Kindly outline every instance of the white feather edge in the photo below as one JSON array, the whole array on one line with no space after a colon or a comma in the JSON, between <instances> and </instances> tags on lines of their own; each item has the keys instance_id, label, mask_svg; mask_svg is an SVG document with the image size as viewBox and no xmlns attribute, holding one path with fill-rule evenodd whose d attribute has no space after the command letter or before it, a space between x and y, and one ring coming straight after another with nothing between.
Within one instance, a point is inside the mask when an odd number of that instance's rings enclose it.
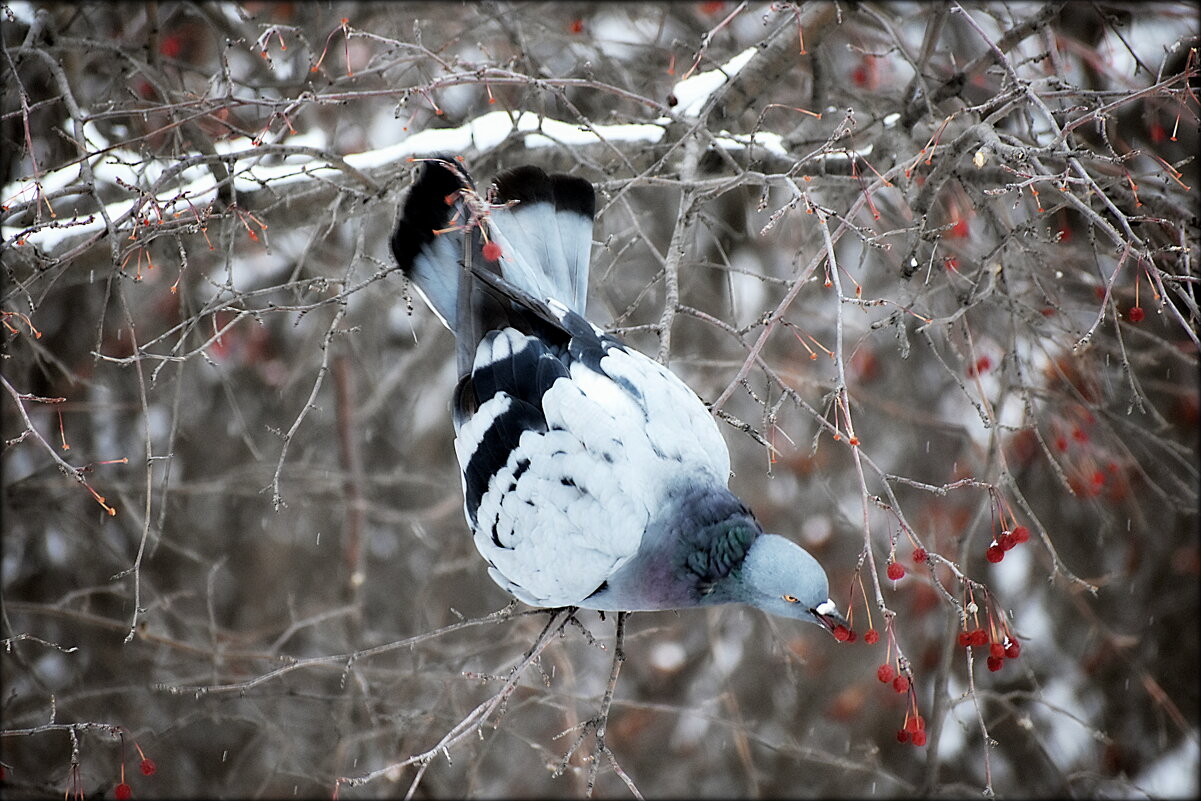
<instances>
[{"instance_id":1,"label":"white feather edge","mask_svg":"<svg viewBox=\"0 0 1201 801\"><path fill-rule=\"evenodd\" d=\"M678 459L688 468L706 470L724 486L728 483L730 469L728 448L714 418L699 397L677 376L658 362L637 351L612 349L601 360L600 367L615 379L623 378L642 392L645 409L647 438L664 454Z\"/></svg>"}]
</instances>

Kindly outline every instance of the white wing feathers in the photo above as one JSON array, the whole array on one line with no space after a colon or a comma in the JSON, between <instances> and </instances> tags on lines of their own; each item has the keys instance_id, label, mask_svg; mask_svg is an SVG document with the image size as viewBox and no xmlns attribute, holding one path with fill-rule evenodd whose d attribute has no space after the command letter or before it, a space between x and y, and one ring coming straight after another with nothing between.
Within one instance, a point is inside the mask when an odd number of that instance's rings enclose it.
<instances>
[{"instance_id":1,"label":"white wing feathers","mask_svg":"<svg viewBox=\"0 0 1201 801\"><path fill-rule=\"evenodd\" d=\"M612 348L601 361L601 367L609 378L608 385L620 389L624 386L635 388L641 396L644 419L645 434L654 449L662 458L676 460L693 469L707 470L722 487L727 484L730 470L728 450L712 415L692 390L664 366L637 351Z\"/></svg>"},{"instance_id":2,"label":"white wing feathers","mask_svg":"<svg viewBox=\"0 0 1201 801\"><path fill-rule=\"evenodd\" d=\"M600 373L577 359L568 365L568 375L559 377L540 397L546 430L524 430L501 468L491 477L475 511L474 536L477 548L490 561L492 579L520 599L537 607L579 604L638 552L642 537L670 482L682 475L706 473L724 486L728 475L728 452L714 421L696 395L666 369L641 354L610 346L600 361ZM515 400L499 392L459 429L456 450L465 469L490 428L513 411ZM510 345L490 350L521 354L537 340L508 328L496 338L510 340Z\"/></svg>"}]
</instances>

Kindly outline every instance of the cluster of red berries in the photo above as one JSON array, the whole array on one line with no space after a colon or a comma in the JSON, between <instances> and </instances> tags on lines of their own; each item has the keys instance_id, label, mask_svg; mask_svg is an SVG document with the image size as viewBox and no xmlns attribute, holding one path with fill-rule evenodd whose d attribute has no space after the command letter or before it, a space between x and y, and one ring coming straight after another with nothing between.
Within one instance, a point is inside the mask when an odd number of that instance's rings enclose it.
<instances>
[{"instance_id":1,"label":"cluster of red berries","mask_svg":"<svg viewBox=\"0 0 1201 801\"><path fill-rule=\"evenodd\" d=\"M991 641L985 629L979 628L971 631L963 630L958 636L958 644L964 648L988 646L989 650L987 665L989 670L995 672L1000 670L1005 659L1015 659L1019 657L1021 650L1020 642L1005 635L1004 641Z\"/></svg>"},{"instance_id":2,"label":"cluster of red berries","mask_svg":"<svg viewBox=\"0 0 1201 801\"><path fill-rule=\"evenodd\" d=\"M907 661L898 652L896 669L892 664L893 644L891 631L887 629L890 639L885 662L878 667L877 676L880 682L891 686L895 693L907 695L907 709L904 727L898 733L898 742L911 742L918 747L926 744L925 723L919 714L915 690L908 675L909 669ZM842 642L854 642L857 638L856 633L846 625L836 625L832 632L836 639ZM890 554L887 572L889 578L895 581L905 576L905 569L895 560L895 554ZM870 646L880 642L880 633L871 624L869 610L868 628L863 635L863 641ZM919 547L914 553L916 562L923 562L926 557L925 551ZM854 611L854 588L852 590L851 616ZM862 581L858 584L862 592ZM920 551L922 558L916 558Z\"/></svg>"},{"instance_id":3,"label":"cluster of red berries","mask_svg":"<svg viewBox=\"0 0 1201 801\"><path fill-rule=\"evenodd\" d=\"M125 781L124 742L122 742L122 758L120 783L114 787L113 796L118 801L127 801L133 797L132 787ZM153 776L157 771L157 766L155 762L146 756L135 740L134 744L141 758L139 767L142 774L146 776Z\"/></svg>"},{"instance_id":4,"label":"cluster of red berries","mask_svg":"<svg viewBox=\"0 0 1201 801\"><path fill-rule=\"evenodd\" d=\"M913 745L920 747L925 745L927 740L924 718L917 714L907 717L905 722L903 728L899 729L896 736L899 743L912 742Z\"/></svg>"},{"instance_id":5,"label":"cluster of red berries","mask_svg":"<svg viewBox=\"0 0 1201 801\"><path fill-rule=\"evenodd\" d=\"M855 642L858 637L856 632L846 626L839 624L834 629L832 633L836 640L843 642ZM879 633L873 628L866 631L863 638L865 643L871 645L879 642Z\"/></svg>"},{"instance_id":6,"label":"cluster of red berries","mask_svg":"<svg viewBox=\"0 0 1201 801\"><path fill-rule=\"evenodd\" d=\"M889 580L898 581L906 575L906 570L898 561L897 563L895 556L891 556L886 570L886 574ZM917 547L913 550L912 559L915 564L922 564L927 562L929 554L923 547Z\"/></svg>"},{"instance_id":7,"label":"cluster of red berries","mask_svg":"<svg viewBox=\"0 0 1201 801\"><path fill-rule=\"evenodd\" d=\"M926 744L925 721L917 712L916 700L912 693L911 682L907 676L896 671L890 663L886 662L878 666L877 677L883 684L891 684L893 690L899 694L910 693L911 710L907 712L904 727L897 732L897 738L900 743L912 742L913 745L921 747Z\"/></svg>"},{"instance_id":8,"label":"cluster of red berries","mask_svg":"<svg viewBox=\"0 0 1201 801\"><path fill-rule=\"evenodd\" d=\"M895 692L899 693L903 693L907 692L910 686L910 681L906 676L895 672L891 664L886 662L880 665L877 671L877 677L880 682L886 684L891 684Z\"/></svg>"},{"instance_id":9,"label":"cluster of red berries","mask_svg":"<svg viewBox=\"0 0 1201 801\"><path fill-rule=\"evenodd\" d=\"M127 801L132 798L132 787L124 781L124 766L122 766L122 781L114 789L114 797L119 801ZM140 764L140 769L143 774L147 776L153 776L157 770L155 762L151 759L143 757Z\"/></svg>"},{"instance_id":10,"label":"cluster of red berries","mask_svg":"<svg viewBox=\"0 0 1201 801\"><path fill-rule=\"evenodd\" d=\"M1027 542L1030 537L1029 529L1023 525L1018 525L1014 529L1003 531L986 550L986 558L991 563L1000 563L1004 557L1005 552L1015 547L1019 544Z\"/></svg>"},{"instance_id":11,"label":"cluster of red berries","mask_svg":"<svg viewBox=\"0 0 1201 801\"><path fill-rule=\"evenodd\" d=\"M926 744L925 721L917 712L916 700L912 692L910 680L907 676L896 671L890 663L886 662L878 666L877 677L883 684L891 684L893 690L899 694L909 693L911 710L907 712L904 727L897 732L897 738L900 743L912 742L913 745L921 747Z\"/></svg>"}]
</instances>

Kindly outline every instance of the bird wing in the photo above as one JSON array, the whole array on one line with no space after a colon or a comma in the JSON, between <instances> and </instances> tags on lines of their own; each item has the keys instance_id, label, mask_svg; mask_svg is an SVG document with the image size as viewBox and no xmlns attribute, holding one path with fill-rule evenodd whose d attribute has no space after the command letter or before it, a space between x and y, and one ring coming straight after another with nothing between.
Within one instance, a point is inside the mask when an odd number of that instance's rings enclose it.
<instances>
[{"instance_id":1,"label":"bird wing","mask_svg":"<svg viewBox=\"0 0 1201 801\"><path fill-rule=\"evenodd\" d=\"M488 559L493 580L523 601L538 606L574 605L583 601L639 552L643 537L669 486L686 480L725 485L729 471L728 451L713 419L700 399L669 370L604 333L558 302L542 303L517 291L522 304L541 304L539 318L558 320L557 331L524 333L512 327L489 333L480 344L470 376L465 377L455 398L456 450L463 472L465 510L479 551ZM503 279L489 279L503 288Z\"/></svg>"}]
</instances>

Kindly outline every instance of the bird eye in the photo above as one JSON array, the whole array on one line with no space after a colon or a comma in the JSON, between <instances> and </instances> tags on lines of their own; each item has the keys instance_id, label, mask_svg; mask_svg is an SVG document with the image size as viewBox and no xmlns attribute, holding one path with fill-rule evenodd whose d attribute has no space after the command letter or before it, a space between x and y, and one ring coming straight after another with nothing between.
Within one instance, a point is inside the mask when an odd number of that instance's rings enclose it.
<instances>
[{"instance_id":1,"label":"bird eye","mask_svg":"<svg viewBox=\"0 0 1201 801\"><path fill-rule=\"evenodd\" d=\"M799 602L799 599L792 595L786 594L781 597L787 602L794 604Z\"/></svg>"}]
</instances>

